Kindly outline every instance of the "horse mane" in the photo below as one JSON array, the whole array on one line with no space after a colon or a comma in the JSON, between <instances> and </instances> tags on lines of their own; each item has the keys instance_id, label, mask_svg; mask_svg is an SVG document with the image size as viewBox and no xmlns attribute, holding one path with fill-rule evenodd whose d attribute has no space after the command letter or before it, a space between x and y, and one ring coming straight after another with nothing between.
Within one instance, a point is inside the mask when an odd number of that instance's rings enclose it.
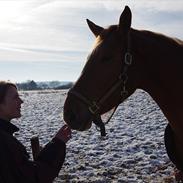
<instances>
[{"instance_id":1,"label":"horse mane","mask_svg":"<svg viewBox=\"0 0 183 183\"><path fill-rule=\"evenodd\" d=\"M181 46L182 48L183 44L183 41L177 38L172 37L165 35L161 33L151 31L147 30L138 30L131 28L131 31L136 31L134 30L141 32L142 34L143 35L149 37L147 38L152 38L152 40L160 40L164 42L165 41L167 45L169 43L170 45L179 46L177 47ZM112 25L104 29L101 33L97 38L96 43L100 42L108 37L109 37L110 34L116 31L117 31L118 27L118 25Z\"/></svg>"},{"instance_id":2,"label":"horse mane","mask_svg":"<svg viewBox=\"0 0 183 183\"><path fill-rule=\"evenodd\" d=\"M133 33L134 31L136 35L136 32L138 32L138 36L140 36L142 38L147 39L153 42L158 42L156 41L163 43L167 45L168 44L172 46L181 47L183 48L183 41L179 39L168 36L161 33L151 31L147 30L138 30L132 29Z\"/></svg>"},{"instance_id":3,"label":"horse mane","mask_svg":"<svg viewBox=\"0 0 183 183\"><path fill-rule=\"evenodd\" d=\"M118 27L117 25L112 25L102 31L100 35L100 39L104 40L105 38L109 36L112 32L116 31Z\"/></svg>"},{"instance_id":4,"label":"horse mane","mask_svg":"<svg viewBox=\"0 0 183 183\"><path fill-rule=\"evenodd\" d=\"M111 33L117 30L118 26L116 25L112 25L106 28L101 32L99 36L97 36L93 47L96 47L99 43L105 39L110 36Z\"/></svg>"},{"instance_id":5,"label":"horse mane","mask_svg":"<svg viewBox=\"0 0 183 183\"><path fill-rule=\"evenodd\" d=\"M151 31L147 30L139 30L131 28L131 33L136 36L140 38L142 41L140 41L140 45L139 46L141 47L143 43L142 42L144 40L150 44L155 46L157 48L162 49L162 47L167 48L172 52L173 50L177 51L175 52L182 57L183 45L183 41L179 39L168 36L161 33ZM111 34L115 32L117 33L118 27L118 25L112 25L104 29L96 39L94 45L95 48L96 48L98 44L99 44L106 39L110 37ZM95 51L96 53L97 49L95 49ZM133 45L133 41L132 39L132 43Z\"/></svg>"}]
</instances>

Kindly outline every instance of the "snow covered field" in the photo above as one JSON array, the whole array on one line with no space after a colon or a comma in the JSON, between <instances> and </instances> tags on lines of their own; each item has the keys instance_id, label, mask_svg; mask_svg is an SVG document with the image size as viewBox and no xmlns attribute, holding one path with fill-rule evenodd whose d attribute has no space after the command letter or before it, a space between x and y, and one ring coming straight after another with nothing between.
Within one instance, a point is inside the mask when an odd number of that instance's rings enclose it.
<instances>
[{"instance_id":1,"label":"snow covered field","mask_svg":"<svg viewBox=\"0 0 183 183\"><path fill-rule=\"evenodd\" d=\"M53 182L56 183L66 182L81 183L93 182L98 183L114 183L118 182L123 183L153 183L174 182L172 174L174 166L172 164L168 159L164 145L164 131L167 121L157 106L147 93L140 90L137 90L128 100L119 106L114 116L106 127L107 136L103 138L100 137L100 132L97 131L94 125L92 127L89 131L81 132L73 131L72 138L67 145L67 153L65 162L60 172L59 177ZM64 123L61 117L63 106L67 91L34 91L30 92L21 92L21 95L24 101L22 112L23 116L17 121L13 122L20 127L20 131L15 135L26 147L30 153L30 138L35 135L39 135L40 143L42 145L50 141L55 133Z\"/></svg>"}]
</instances>

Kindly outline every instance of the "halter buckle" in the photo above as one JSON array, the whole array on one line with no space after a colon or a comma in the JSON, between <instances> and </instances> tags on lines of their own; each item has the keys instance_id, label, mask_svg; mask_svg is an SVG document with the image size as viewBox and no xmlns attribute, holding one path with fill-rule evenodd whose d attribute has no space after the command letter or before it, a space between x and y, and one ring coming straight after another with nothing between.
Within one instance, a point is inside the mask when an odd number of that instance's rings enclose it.
<instances>
[{"instance_id":1,"label":"halter buckle","mask_svg":"<svg viewBox=\"0 0 183 183\"><path fill-rule=\"evenodd\" d=\"M127 52L125 54L125 62L127 65L131 65L132 61L132 57L131 53Z\"/></svg>"},{"instance_id":2,"label":"halter buckle","mask_svg":"<svg viewBox=\"0 0 183 183\"><path fill-rule=\"evenodd\" d=\"M96 115L100 108L94 100L90 106L89 105L89 110L92 114Z\"/></svg>"}]
</instances>

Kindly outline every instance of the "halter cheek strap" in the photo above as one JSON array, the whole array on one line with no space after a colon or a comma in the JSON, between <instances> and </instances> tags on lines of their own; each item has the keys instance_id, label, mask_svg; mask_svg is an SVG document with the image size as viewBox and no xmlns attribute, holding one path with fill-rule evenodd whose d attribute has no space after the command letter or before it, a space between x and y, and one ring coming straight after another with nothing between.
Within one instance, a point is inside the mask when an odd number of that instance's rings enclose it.
<instances>
[{"instance_id":1,"label":"halter cheek strap","mask_svg":"<svg viewBox=\"0 0 183 183\"><path fill-rule=\"evenodd\" d=\"M128 68L132 63L132 56L128 51L125 55L125 65L122 73L119 75L118 80L108 92L102 97L97 101L91 101L87 98L78 92L73 89L75 88L70 89L68 93L73 95L79 99L88 106L88 108L91 113L93 117L93 122L99 127L101 132L101 136L105 136L106 135L105 128L105 124L103 123L101 118L99 114L101 109L101 107L112 94L122 85L122 89L120 94L121 98L118 105L116 105L115 109L106 123L108 123L112 117L117 108L121 101L125 99L125 98L128 94L128 92L126 88L126 84L128 79L127 72Z\"/></svg>"},{"instance_id":2,"label":"halter cheek strap","mask_svg":"<svg viewBox=\"0 0 183 183\"><path fill-rule=\"evenodd\" d=\"M124 67L118 78L118 80L109 91L98 100L97 101L91 100L88 99L78 92L73 89L75 88L70 89L68 93L73 95L79 99L87 105L89 110L93 117L93 122L99 127L101 132L101 136L105 136L106 134L105 129L105 125L102 120L100 115L101 107L112 94L121 86L122 86L122 91L121 89L120 95L121 97L119 102L116 106L115 109L106 123L108 123L112 117L118 106L126 97L128 94L128 92L126 88L126 84L128 79L127 71L129 67L132 63L132 55L130 52L131 47L130 42L131 44L130 36L130 32L128 32L127 39L127 51L124 56Z\"/></svg>"}]
</instances>

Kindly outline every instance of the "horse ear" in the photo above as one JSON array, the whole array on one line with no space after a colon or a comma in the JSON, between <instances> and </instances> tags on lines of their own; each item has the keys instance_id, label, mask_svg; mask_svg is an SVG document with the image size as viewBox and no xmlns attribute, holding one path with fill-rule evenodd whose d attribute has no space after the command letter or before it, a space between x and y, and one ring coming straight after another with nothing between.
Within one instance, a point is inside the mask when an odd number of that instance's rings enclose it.
<instances>
[{"instance_id":1,"label":"horse ear","mask_svg":"<svg viewBox=\"0 0 183 183\"><path fill-rule=\"evenodd\" d=\"M86 19L88 25L90 29L96 37L105 29L97 25L90 21L91 20Z\"/></svg>"},{"instance_id":2,"label":"horse ear","mask_svg":"<svg viewBox=\"0 0 183 183\"><path fill-rule=\"evenodd\" d=\"M128 30L129 32L131 26L131 22L132 14L130 8L127 6L125 6L125 8L120 17L119 24L119 29L120 33L124 32L122 33L128 33Z\"/></svg>"}]
</instances>

